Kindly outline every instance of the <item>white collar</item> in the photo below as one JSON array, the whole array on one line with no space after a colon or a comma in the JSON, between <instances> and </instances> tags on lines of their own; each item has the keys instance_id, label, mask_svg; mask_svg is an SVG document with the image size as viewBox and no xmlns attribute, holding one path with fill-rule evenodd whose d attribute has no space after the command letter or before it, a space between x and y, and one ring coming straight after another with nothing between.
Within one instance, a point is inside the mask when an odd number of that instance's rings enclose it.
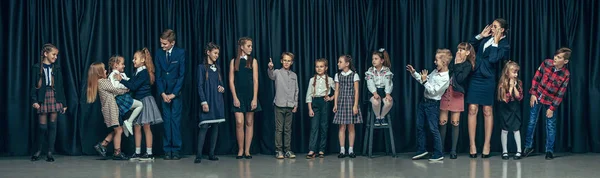
<instances>
[{"instance_id":1,"label":"white collar","mask_svg":"<svg viewBox=\"0 0 600 178\"><path fill-rule=\"evenodd\" d=\"M352 70L348 70L348 72L346 72L342 71L341 74L345 76L349 75L350 74L354 72Z\"/></svg>"},{"instance_id":2,"label":"white collar","mask_svg":"<svg viewBox=\"0 0 600 178\"><path fill-rule=\"evenodd\" d=\"M248 60L247 58L249 57L246 55L244 55L239 58L243 59Z\"/></svg>"},{"instance_id":3,"label":"white collar","mask_svg":"<svg viewBox=\"0 0 600 178\"><path fill-rule=\"evenodd\" d=\"M323 76L317 74L317 79L327 79L327 75L323 74L325 75L321 75Z\"/></svg>"},{"instance_id":4,"label":"white collar","mask_svg":"<svg viewBox=\"0 0 600 178\"><path fill-rule=\"evenodd\" d=\"M136 71L136 75L137 74L143 70L147 69L146 68L146 66L140 66L142 67L138 67Z\"/></svg>"},{"instance_id":5,"label":"white collar","mask_svg":"<svg viewBox=\"0 0 600 178\"><path fill-rule=\"evenodd\" d=\"M112 73L120 74L120 72L118 70L114 69L113 68Z\"/></svg>"},{"instance_id":6,"label":"white collar","mask_svg":"<svg viewBox=\"0 0 600 178\"><path fill-rule=\"evenodd\" d=\"M174 47L173 45L169 50L165 51L167 52L168 55L168 53L172 53L172 51Z\"/></svg>"}]
</instances>

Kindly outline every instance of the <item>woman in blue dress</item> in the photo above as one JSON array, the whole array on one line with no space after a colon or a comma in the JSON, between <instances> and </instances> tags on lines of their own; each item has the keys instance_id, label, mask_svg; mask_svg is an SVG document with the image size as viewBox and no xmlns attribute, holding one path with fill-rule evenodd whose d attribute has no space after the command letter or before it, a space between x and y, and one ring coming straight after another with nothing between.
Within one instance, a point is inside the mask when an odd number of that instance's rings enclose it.
<instances>
[{"instance_id":1,"label":"woman in blue dress","mask_svg":"<svg viewBox=\"0 0 600 178\"><path fill-rule=\"evenodd\" d=\"M510 48L509 42L506 36L509 26L505 19L498 18L484 28L480 34L470 40L470 42L477 51L475 68L469 84L466 102L469 103L469 109L468 120L470 147L470 158L477 158L477 148L475 142L475 135L479 105L483 106L485 133L485 140L481 158L489 158L490 148L490 141L493 125L493 106L496 87L496 74L498 62L509 58Z\"/></svg>"}]
</instances>

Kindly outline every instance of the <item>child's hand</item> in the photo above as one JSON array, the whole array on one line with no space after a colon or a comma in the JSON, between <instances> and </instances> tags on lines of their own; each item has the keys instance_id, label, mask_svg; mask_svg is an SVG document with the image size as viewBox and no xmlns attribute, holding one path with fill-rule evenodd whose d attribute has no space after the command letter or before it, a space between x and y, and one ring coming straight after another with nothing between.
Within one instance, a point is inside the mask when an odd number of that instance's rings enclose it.
<instances>
[{"instance_id":1,"label":"child's hand","mask_svg":"<svg viewBox=\"0 0 600 178\"><path fill-rule=\"evenodd\" d=\"M253 110L257 108L257 101L253 99L251 102L251 110Z\"/></svg>"},{"instance_id":2,"label":"child's hand","mask_svg":"<svg viewBox=\"0 0 600 178\"><path fill-rule=\"evenodd\" d=\"M64 107L61 113L61 114L65 114L67 109L67 107Z\"/></svg>"},{"instance_id":3,"label":"child's hand","mask_svg":"<svg viewBox=\"0 0 600 178\"><path fill-rule=\"evenodd\" d=\"M170 99L168 97L165 93L162 93L161 96L162 97L164 102L166 103L170 103Z\"/></svg>"},{"instance_id":4,"label":"child's hand","mask_svg":"<svg viewBox=\"0 0 600 178\"><path fill-rule=\"evenodd\" d=\"M358 114L358 108L359 107L355 106L353 108L353 114L356 115Z\"/></svg>"},{"instance_id":5,"label":"child's hand","mask_svg":"<svg viewBox=\"0 0 600 178\"><path fill-rule=\"evenodd\" d=\"M495 43L498 44L499 42L503 37L503 33L501 32L500 31L498 27L495 31L494 29L494 35L493 35Z\"/></svg>"},{"instance_id":6,"label":"child's hand","mask_svg":"<svg viewBox=\"0 0 600 178\"><path fill-rule=\"evenodd\" d=\"M270 60L268 64L268 68L271 70L272 70L274 66L271 58L270 59Z\"/></svg>"},{"instance_id":7,"label":"child's hand","mask_svg":"<svg viewBox=\"0 0 600 178\"><path fill-rule=\"evenodd\" d=\"M373 95L373 97L375 100L379 100L380 98L380 96L375 92Z\"/></svg>"},{"instance_id":8,"label":"child's hand","mask_svg":"<svg viewBox=\"0 0 600 178\"><path fill-rule=\"evenodd\" d=\"M37 110L38 109L41 107L38 103L35 103L31 106Z\"/></svg>"},{"instance_id":9,"label":"child's hand","mask_svg":"<svg viewBox=\"0 0 600 178\"><path fill-rule=\"evenodd\" d=\"M337 105L334 105L333 110L334 113L337 113Z\"/></svg>"},{"instance_id":10,"label":"child's hand","mask_svg":"<svg viewBox=\"0 0 600 178\"><path fill-rule=\"evenodd\" d=\"M428 70L425 69L421 71L421 81L425 81L427 78L428 74Z\"/></svg>"},{"instance_id":11,"label":"child's hand","mask_svg":"<svg viewBox=\"0 0 600 178\"><path fill-rule=\"evenodd\" d=\"M113 73L113 77L118 81L121 81L122 80L122 76L116 73L114 75Z\"/></svg>"},{"instance_id":12,"label":"child's hand","mask_svg":"<svg viewBox=\"0 0 600 178\"><path fill-rule=\"evenodd\" d=\"M415 70L412 65L410 65L410 64L406 66L406 70L410 72L411 74L415 72Z\"/></svg>"},{"instance_id":13,"label":"child's hand","mask_svg":"<svg viewBox=\"0 0 600 178\"><path fill-rule=\"evenodd\" d=\"M314 113L312 109L309 109L309 117L314 117L315 114Z\"/></svg>"},{"instance_id":14,"label":"child's hand","mask_svg":"<svg viewBox=\"0 0 600 178\"><path fill-rule=\"evenodd\" d=\"M387 102L392 102L392 98L390 94L386 94L385 100L389 101Z\"/></svg>"},{"instance_id":15,"label":"child's hand","mask_svg":"<svg viewBox=\"0 0 600 178\"><path fill-rule=\"evenodd\" d=\"M511 89L515 87L517 82L516 81L516 80L511 78L509 81L509 85Z\"/></svg>"},{"instance_id":16,"label":"child's hand","mask_svg":"<svg viewBox=\"0 0 600 178\"><path fill-rule=\"evenodd\" d=\"M553 116L553 111L549 109L548 109L546 113L546 117L548 118L552 118Z\"/></svg>"},{"instance_id":17,"label":"child's hand","mask_svg":"<svg viewBox=\"0 0 600 178\"><path fill-rule=\"evenodd\" d=\"M233 105L234 103L234 107L240 108L240 102L238 98L234 98Z\"/></svg>"},{"instance_id":18,"label":"child's hand","mask_svg":"<svg viewBox=\"0 0 600 178\"><path fill-rule=\"evenodd\" d=\"M175 98L175 95L173 94L169 94L168 96L169 100L171 100Z\"/></svg>"},{"instance_id":19,"label":"child's hand","mask_svg":"<svg viewBox=\"0 0 600 178\"><path fill-rule=\"evenodd\" d=\"M204 104L203 103L202 108L204 112L209 112L209 108L208 104Z\"/></svg>"},{"instance_id":20,"label":"child's hand","mask_svg":"<svg viewBox=\"0 0 600 178\"><path fill-rule=\"evenodd\" d=\"M534 107L534 104L538 104L537 97L534 95L532 95L530 99L530 107Z\"/></svg>"},{"instance_id":21,"label":"child's hand","mask_svg":"<svg viewBox=\"0 0 600 178\"><path fill-rule=\"evenodd\" d=\"M491 25L487 25L482 31L480 34L480 36L484 38L490 36L492 31L491 30Z\"/></svg>"},{"instance_id":22,"label":"child's hand","mask_svg":"<svg viewBox=\"0 0 600 178\"><path fill-rule=\"evenodd\" d=\"M292 111L292 113L296 113L297 111L297 106L295 106Z\"/></svg>"},{"instance_id":23,"label":"child's hand","mask_svg":"<svg viewBox=\"0 0 600 178\"><path fill-rule=\"evenodd\" d=\"M218 92L223 93L224 93L224 87L223 87L219 85L218 88Z\"/></svg>"}]
</instances>

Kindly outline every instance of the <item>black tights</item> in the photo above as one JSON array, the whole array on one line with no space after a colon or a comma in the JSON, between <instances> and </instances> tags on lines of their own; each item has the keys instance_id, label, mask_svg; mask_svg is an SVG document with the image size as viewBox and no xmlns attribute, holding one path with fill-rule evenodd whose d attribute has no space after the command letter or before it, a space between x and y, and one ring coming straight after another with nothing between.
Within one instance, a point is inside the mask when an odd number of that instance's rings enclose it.
<instances>
[{"instance_id":1,"label":"black tights","mask_svg":"<svg viewBox=\"0 0 600 178\"><path fill-rule=\"evenodd\" d=\"M218 123L214 123L212 124L204 124L200 126L200 131L199 129L198 135L197 152L196 157L202 157L202 152L206 136L209 128L211 128L211 134L210 132L211 137L210 144L209 156L214 156L214 152L216 145L218 133Z\"/></svg>"}]
</instances>

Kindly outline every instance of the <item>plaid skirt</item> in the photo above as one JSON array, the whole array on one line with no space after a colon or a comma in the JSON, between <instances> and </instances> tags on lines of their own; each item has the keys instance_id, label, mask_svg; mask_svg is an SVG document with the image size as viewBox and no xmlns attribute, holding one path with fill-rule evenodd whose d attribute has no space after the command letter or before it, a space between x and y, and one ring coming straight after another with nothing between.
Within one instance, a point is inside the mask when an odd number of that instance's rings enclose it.
<instances>
[{"instance_id":1,"label":"plaid skirt","mask_svg":"<svg viewBox=\"0 0 600 178\"><path fill-rule=\"evenodd\" d=\"M127 93L125 94L116 96L115 98L116 100L116 104L118 105L119 111L119 117L123 117L131 108L133 104L133 99L129 93Z\"/></svg>"},{"instance_id":2,"label":"plaid skirt","mask_svg":"<svg viewBox=\"0 0 600 178\"><path fill-rule=\"evenodd\" d=\"M55 94L54 90L50 87L46 87L46 89L44 101L43 103L39 103L40 105L40 107L37 112L39 114L52 113L57 112L61 112L63 108L64 108L62 103L59 103L56 101Z\"/></svg>"},{"instance_id":3,"label":"plaid skirt","mask_svg":"<svg viewBox=\"0 0 600 178\"><path fill-rule=\"evenodd\" d=\"M358 109L358 114L354 116L353 110L354 100L354 96L339 96L338 107L333 120L333 124L357 124L362 123L362 115L360 110L360 106Z\"/></svg>"}]
</instances>

